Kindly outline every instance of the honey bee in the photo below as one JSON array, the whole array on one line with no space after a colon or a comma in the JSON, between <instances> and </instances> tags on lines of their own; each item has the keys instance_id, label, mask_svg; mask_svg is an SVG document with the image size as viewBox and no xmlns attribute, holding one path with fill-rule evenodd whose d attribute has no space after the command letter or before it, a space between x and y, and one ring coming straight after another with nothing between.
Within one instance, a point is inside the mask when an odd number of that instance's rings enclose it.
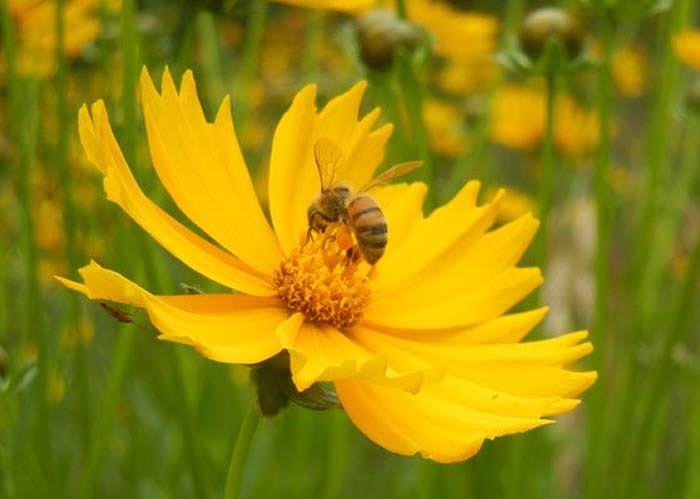
<instances>
[{"instance_id":1,"label":"honey bee","mask_svg":"<svg viewBox=\"0 0 700 499\"><path fill-rule=\"evenodd\" d=\"M377 202L366 192L374 187L387 183L393 179L411 172L422 165L422 161L414 161L397 164L375 177L355 193L347 182L335 181L335 173L346 163L342 153L335 142L327 138L320 138L315 142L313 150L314 158L320 178L321 190L307 210L309 232L323 232L329 224L342 223L355 235L359 251L368 263L373 265L382 257L388 241L388 228L386 219Z\"/></svg>"}]
</instances>

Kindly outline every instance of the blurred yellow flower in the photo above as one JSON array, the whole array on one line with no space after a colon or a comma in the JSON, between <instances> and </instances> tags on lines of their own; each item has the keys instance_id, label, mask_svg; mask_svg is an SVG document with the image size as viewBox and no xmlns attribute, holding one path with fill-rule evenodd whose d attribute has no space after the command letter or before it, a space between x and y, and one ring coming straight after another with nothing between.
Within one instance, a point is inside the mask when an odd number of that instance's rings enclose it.
<instances>
[{"instance_id":1,"label":"blurred yellow flower","mask_svg":"<svg viewBox=\"0 0 700 499\"><path fill-rule=\"evenodd\" d=\"M643 92L649 79L648 68L648 62L646 54L641 47L634 46L625 46L616 51L612 56L611 69L613 81L618 91L625 97L639 97Z\"/></svg>"},{"instance_id":2,"label":"blurred yellow flower","mask_svg":"<svg viewBox=\"0 0 700 499\"><path fill-rule=\"evenodd\" d=\"M448 94L455 96L460 96L473 93L485 88L496 79L499 73L499 67L493 58L488 57L474 59L470 61L462 61L448 60L444 67L439 71L437 82L440 88Z\"/></svg>"},{"instance_id":3,"label":"blurred yellow flower","mask_svg":"<svg viewBox=\"0 0 700 499\"><path fill-rule=\"evenodd\" d=\"M372 7L375 3L375 0L273 0L276 2L294 6L343 12L348 13L354 13L362 11Z\"/></svg>"},{"instance_id":4,"label":"blurred yellow flower","mask_svg":"<svg viewBox=\"0 0 700 499\"><path fill-rule=\"evenodd\" d=\"M700 31L692 30L687 30L673 37L673 44L676 55L681 61L690 66L696 70L700 70Z\"/></svg>"},{"instance_id":5,"label":"blurred yellow flower","mask_svg":"<svg viewBox=\"0 0 700 499\"><path fill-rule=\"evenodd\" d=\"M497 18L481 13L457 10L440 0L412 0L406 3L407 16L411 21L423 25L435 38L435 52L442 57L457 61L484 61L491 58L497 48L499 24Z\"/></svg>"},{"instance_id":6,"label":"blurred yellow flower","mask_svg":"<svg viewBox=\"0 0 700 499\"><path fill-rule=\"evenodd\" d=\"M531 149L539 145L544 139L546 124L546 96L541 88L512 84L506 84L494 94L491 104L492 121L491 126L491 138L497 144L516 149ZM554 133L555 145L560 151L570 154L580 154L592 150L597 146L599 134L599 120L596 111L582 108L570 95L562 95L556 98L554 113Z\"/></svg>"},{"instance_id":7,"label":"blurred yellow flower","mask_svg":"<svg viewBox=\"0 0 700 499\"><path fill-rule=\"evenodd\" d=\"M429 137L431 148L436 152L449 158L456 158L463 154L467 144L464 128L462 123L464 118L455 105L434 98L426 99L423 105L423 113Z\"/></svg>"},{"instance_id":8,"label":"blurred yellow flower","mask_svg":"<svg viewBox=\"0 0 700 499\"><path fill-rule=\"evenodd\" d=\"M521 191L514 187L506 187L505 194L499 206L499 210L497 216L497 220L502 223L510 222L536 210L536 202L531 196ZM486 199L493 199L497 194L496 190L491 189L486 192Z\"/></svg>"},{"instance_id":9,"label":"blurred yellow flower","mask_svg":"<svg viewBox=\"0 0 700 499\"><path fill-rule=\"evenodd\" d=\"M491 103L491 138L497 144L516 149L529 149L538 145L544 136L545 126L545 98L542 92L525 86L513 84L506 84L494 93Z\"/></svg>"},{"instance_id":10,"label":"blurred yellow flower","mask_svg":"<svg viewBox=\"0 0 700 499\"><path fill-rule=\"evenodd\" d=\"M50 76L56 69L56 2L51 0L9 0L9 10L15 22L16 35L18 43L17 70L21 75ZM66 0L64 10L64 45L66 56L72 58L80 54L84 47L95 40L100 30L99 14L100 0ZM121 7L121 1L110 0L106 3L112 12L117 12Z\"/></svg>"},{"instance_id":11,"label":"blurred yellow flower","mask_svg":"<svg viewBox=\"0 0 700 499\"><path fill-rule=\"evenodd\" d=\"M192 73L185 72L179 92L166 69L159 93L145 69L141 77L141 95L149 146L156 172L180 210L218 245L193 233L146 197L132 175L113 134L103 101L79 112L79 132L88 158L103 173L106 195L170 252L199 273L241 293L185 295L154 295L124 277L93 262L79 270L85 284L59 278L62 283L92 299L114 301L144 308L163 339L193 346L205 357L225 363L256 364L286 350L289 354L292 379L299 391L319 381L333 382L344 409L358 428L379 445L399 454L416 454L442 462L463 460L477 452L485 439L525 431L551 422L543 417L569 411L579 403L573 398L596 380L594 372L576 372L564 368L592 351L585 330L542 341L520 342L546 313L546 308L503 315L543 281L539 269L515 267L537 229L538 222L529 214L490 232L503 195L482 206L476 204L480 184L470 181L452 200L426 217L421 213L427 186L421 183L382 186L372 191L387 218L389 237L384 257L372 268L362 259L351 258L339 243L344 225L336 224L308 239L307 208L321 187L312 151L319 138L334 141L349 160L338 165L336 178L357 187L365 184L382 161L392 126L373 128L379 116L378 108L357 119L366 83L360 83L316 110L316 86L310 85L300 90L275 130L270 159L269 188L270 226L259 204L234 131L229 98L225 98L212 124L206 120L199 102Z\"/></svg>"}]
</instances>

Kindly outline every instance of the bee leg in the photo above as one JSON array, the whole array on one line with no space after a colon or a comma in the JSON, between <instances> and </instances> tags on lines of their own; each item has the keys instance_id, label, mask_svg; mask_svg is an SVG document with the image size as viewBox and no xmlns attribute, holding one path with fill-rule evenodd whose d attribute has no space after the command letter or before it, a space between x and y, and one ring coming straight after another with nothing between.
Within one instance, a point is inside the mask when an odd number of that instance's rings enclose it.
<instances>
[{"instance_id":1,"label":"bee leg","mask_svg":"<svg viewBox=\"0 0 700 499\"><path fill-rule=\"evenodd\" d=\"M361 256L361 252L360 252L358 247L356 246L352 246L346 251L346 255L349 263L355 263L359 262Z\"/></svg>"}]
</instances>

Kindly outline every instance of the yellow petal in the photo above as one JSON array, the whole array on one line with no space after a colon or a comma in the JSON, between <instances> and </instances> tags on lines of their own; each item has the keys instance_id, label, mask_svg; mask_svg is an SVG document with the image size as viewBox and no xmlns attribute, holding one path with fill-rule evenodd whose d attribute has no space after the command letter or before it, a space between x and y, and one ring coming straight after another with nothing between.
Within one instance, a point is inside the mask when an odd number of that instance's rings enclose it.
<instances>
[{"instance_id":1,"label":"yellow petal","mask_svg":"<svg viewBox=\"0 0 700 499\"><path fill-rule=\"evenodd\" d=\"M506 434L522 432L549 422L535 418L521 418L498 415L462 406L436 393L424 390L414 395L398 389L349 380L335 381L336 390L346 412L355 425L369 438L384 447L399 454L408 455L419 453L423 456L439 462L455 462L469 458L478 451L484 439L490 439Z\"/></svg>"},{"instance_id":2,"label":"yellow petal","mask_svg":"<svg viewBox=\"0 0 700 499\"><path fill-rule=\"evenodd\" d=\"M360 82L345 93L333 99L318 114L314 104L316 93L316 86L307 86L296 95L289 109L280 121L274 135L270 163L269 192L271 218L283 250L287 254L298 247L300 238L307 230L306 212L311 202L320 189L320 182L312 151L315 141L320 138L328 138L335 142L343 152L344 162L336 172L335 180L349 181L354 188L360 188L369 180L384 156L384 146L392 130L389 125L370 131L378 115L376 110L358 121L360 103L366 86L366 82Z\"/></svg>"},{"instance_id":3,"label":"yellow petal","mask_svg":"<svg viewBox=\"0 0 700 499\"><path fill-rule=\"evenodd\" d=\"M398 374L387 370L387 361L382 353L371 354L347 335L328 325L319 325L306 322L300 329L293 346L289 347L292 378L298 390L304 390L317 381L331 381L350 378L372 380L377 383L393 385L409 391L415 391L422 385L423 373L415 371Z\"/></svg>"},{"instance_id":4,"label":"yellow petal","mask_svg":"<svg viewBox=\"0 0 700 499\"><path fill-rule=\"evenodd\" d=\"M423 219L422 208L427 189L425 184L418 182L411 184L396 184L375 189L371 193L378 203L387 219L388 231L388 243L383 258L392 258L392 256L403 243L408 235Z\"/></svg>"},{"instance_id":5,"label":"yellow petal","mask_svg":"<svg viewBox=\"0 0 700 499\"><path fill-rule=\"evenodd\" d=\"M270 274L278 266L282 256L277 240L265 217L259 204L236 138L228 98L224 99L214 123L208 123L202 111L191 70L184 73L179 95L167 68L163 74L162 95L158 93L145 67L141 74L141 89L144 115L152 161L160 179L182 212L225 248L261 273Z\"/></svg>"},{"instance_id":6,"label":"yellow petal","mask_svg":"<svg viewBox=\"0 0 700 499\"><path fill-rule=\"evenodd\" d=\"M68 287L81 292L91 299L112 301L131 305L145 309L151 322L160 333L159 338L192 345L205 356L218 361L230 363L257 363L272 357L282 349L282 337L289 339L295 334L291 329L301 326L300 314L291 317L288 311L275 297L256 297L237 294L217 294L158 296L152 294L115 272L103 268L94 261L80 270L84 285L62 278L58 280Z\"/></svg>"},{"instance_id":7,"label":"yellow petal","mask_svg":"<svg viewBox=\"0 0 700 499\"><path fill-rule=\"evenodd\" d=\"M528 214L480 237L458 255L446 255L431 262L418 273L389 295L375 297L374 302L376 307L383 302L390 306L393 302L400 304L402 308L425 307L448 300L452 297L466 294L469 287L475 291L507 270L515 266L530 243L539 225L538 221Z\"/></svg>"},{"instance_id":8,"label":"yellow petal","mask_svg":"<svg viewBox=\"0 0 700 499\"><path fill-rule=\"evenodd\" d=\"M377 264L377 277L373 284L375 295L374 301L380 300L383 294L391 294L432 263L439 259L450 261L460 256L469 245L483 234L494 221L496 213L496 205L499 201L499 197L485 206L477 207L475 205L480 186L479 182L471 181L464 186L451 201L437 209L417 224L390 258L384 258Z\"/></svg>"},{"instance_id":9,"label":"yellow petal","mask_svg":"<svg viewBox=\"0 0 700 499\"><path fill-rule=\"evenodd\" d=\"M584 331L569 334L550 339L531 342L478 344L471 343L466 331L457 333L424 331L422 336L415 332L409 337L396 335L396 331L381 331L364 326L353 329L353 340L370 352L383 352L387 359L389 367L397 372L419 371L430 365L435 373L441 369L445 372L478 385L515 396L542 398L553 397L569 398L577 395L590 386L596 377L595 373L568 371L563 367L592 352L592 345L588 342L582 342L588 334ZM515 320L500 323L508 328L506 334L518 339L539 320L536 311L528 314L516 314ZM433 383L442 380L438 375L427 381ZM488 336L498 338L489 331L490 327L483 330Z\"/></svg>"},{"instance_id":10,"label":"yellow petal","mask_svg":"<svg viewBox=\"0 0 700 499\"><path fill-rule=\"evenodd\" d=\"M373 326L403 329L425 329L458 328L478 324L495 318L506 312L542 283L542 276L538 268L510 268L476 288L469 288L462 293L453 295L439 303L423 306L404 304L399 300L372 300L365 313L365 323Z\"/></svg>"},{"instance_id":11,"label":"yellow petal","mask_svg":"<svg viewBox=\"0 0 700 499\"><path fill-rule=\"evenodd\" d=\"M116 203L137 223L152 236L167 250L191 268L209 278L226 286L254 295L270 296L276 293L268 278L260 274L231 255L203 239L190 231L147 198L140 189L129 169L113 134L104 104L100 99L92 107L92 119L85 105L79 112L79 129L81 142L89 159L104 175L104 186L108 199Z\"/></svg>"}]
</instances>

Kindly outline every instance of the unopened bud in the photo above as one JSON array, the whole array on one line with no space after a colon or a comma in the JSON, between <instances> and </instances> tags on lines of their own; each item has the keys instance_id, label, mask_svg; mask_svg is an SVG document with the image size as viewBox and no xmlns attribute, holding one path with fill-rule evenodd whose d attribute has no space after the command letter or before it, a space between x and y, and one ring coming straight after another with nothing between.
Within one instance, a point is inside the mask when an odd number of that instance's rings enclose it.
<instances>
[{"instance_id":1,"label":"unopened bud","mask_svg":"<svg viewBox=\"0 0 700 499\"><path fill-rule=\"evenodd\" d=\"M410 48L415 46L420 39L421 33L417 27L397 17L393 11L379 8L369 12L358 19L356 29L361 58L371 68L380 70L389 68L392 64L395 53L401 48Z\"/></svg>"},{"instance_id":2,"label":"unopened bud","mask_svg":"<svg viewBox=\"0 0 700 499\"><path fill-rule=\"evenodd\" d=\"M535 10L526 16L519 29L519 37L522 48L533 60L537 60L542 54L549 39L557 39L566 50L568 57L575 58L580 54L583 46L584 36L578 20L573 16L558 8L547 7Z\"/></svg>"}]
</instances>

